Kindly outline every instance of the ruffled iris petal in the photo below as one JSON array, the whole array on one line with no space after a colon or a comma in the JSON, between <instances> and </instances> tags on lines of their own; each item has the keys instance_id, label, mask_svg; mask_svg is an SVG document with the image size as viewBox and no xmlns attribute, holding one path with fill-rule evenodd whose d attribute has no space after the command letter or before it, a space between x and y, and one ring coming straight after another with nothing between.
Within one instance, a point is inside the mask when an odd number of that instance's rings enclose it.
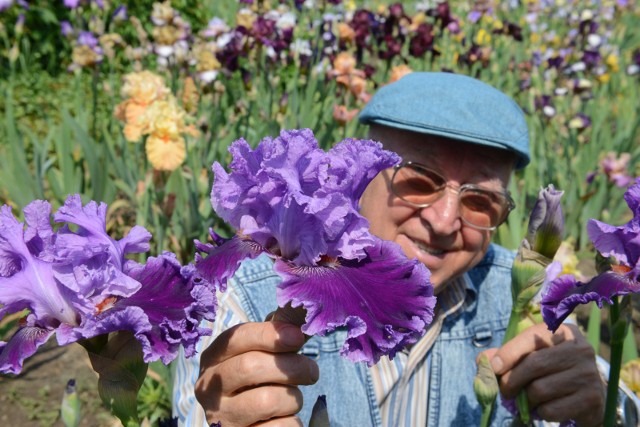
<instances>
[{"instance_id":1,"label":"ruffled iris petal","mask_svg":"<svg viewBox=\"0 0 640 427\"><path fill-rule=\"evenodd\" d=\"M40 346L46 342L55 330L34 326L26 326L19 329L6 343L0 341L0 372L18 374L21 370L23 365L23 361L34 354Z\"/></svg>"},{"instance_id":2,"label":"ruffled iris petal","mask_svg":"<svg viewBox=\"0 0 640 427\"><path fill-rule=\"evenodd\" d=\"M255 150L244 140L234 141L229 150L233 157L229 173L219 164L213 164L215 176L211 197L213 209L226 221L261 245L298 265L313 265L324 255L349 259L362 259L366 257L365 248L374 244L374 239L368 230L368 223L358 212L358 201L368 184L380 171L398 163L400 159L396 154L383 150L381 144L371 141L346 139L327 152L321 150L310 129L283 131L276 139L264 138Z\"/></svg>"},{"instance_id":3,"label":"ruffled iris petal","mask_svg":"<svg viewBox=\"0 0 640 427\"><path fill-rule=\"evenodd\" d=\"M613 257L621 263L630 266L635 265L638 261L640 257L640 224L634 221L619 227L613 226L596 220L590 219L587 225L588 234L596 249L605 257Z\"/></svg>"},{"instance_id":4,"label":"ruffled iris petal","mask_svg":"<svg viewBox=\"0 0 640 427\"><path fill-rule=\"evenodd\" d=\"M58 255L65 258L76 258L83 259L105 250L111 254L113 262L121 269L124 262L124 256L130 253L139 253L149 251L149 242L151 235L144 227L138 226L133 227L124 239L117 241L110 237L106 231L106 217L107 205L103 203L98 204L92 200L83 207L80 195L70 195L62 206L53 217L56 222L65 222L79 226L78 232L71 232L66 226L59 232L56 243Z\"/></svg>"},{"instance_id":5,"label":"ruffled iris petal","mask_svg":"<svg viewBox=\"0 0 640 427\"><path fill-rule=\"evenodd\" d=\"M357 140L348 138L337 144L328 153L330 160L327 166L322 168L320 178L324 183L323 187L328 190L349 194L354 202L358 202L369 182L381 171L400 163L401 159L397 154L384 150L380 144L371 140Z\"/></svg>"},{"instance_id":6,"label":"ruffled iris petal","mask_svg":"<svg viewBox=\"0 0 640 427\"><path fill-rule=\"evenodd\" d=\"M59 222L65 222L77 225L79 230L75 233L71 232L67 227L62 228L57 240L58 255L62 257L72 257L77 254L82 257L86 254L87 239L90 239L92 246L98 246L103 245L113 252L114 257L119 260L124 255L115 251L119 249L112 238L106 234L106 217L107 205L104 203L98 203L91 201L84 207L80 196L76 194L68 197L63 205L54 215L54 221Z\"/></svg>"},{"instance_id":7,"label":"ruffled iris petal","mask_svg":"<svg viewBox=\"0 0 640 427\"><path fill-rule=\"evenodd\" d=\"M396 352L405 346L415 342L424 334L426 326L432 321L435 299L427 268L415 260L408 260L396 243L377 240L376 245L367 249L368 257L360 261L341 260L337 263L320 266L297 266L280 260L276 261L275 269L284 279L278 287L276 300L281 307L290 302L293 307L303 306L307 310L306 323L301 328L308 335L323 335L343 325L348 328L348 337L340 353L354 362L365 361L372 366L383 355L394 356Z\"/></svg>"},{"instance_id":8,"label":"ruffled iris petal","mask_svg":"<svg viewBox=\"0 0 640 427\"><path fill-rule=\"evenodd\" d=\"M573 275L563 275L552 282L545 289L541 301L542 314L545 321L550 330L555 331L575 308L578 305L595 301L601 309L603 303L612 304L614 296L640 292L640 283L632 279L627 275L623 275L612 272L605 272L586 283L578 282Z\"/></svg>"},{"instance_id":9,"label":"ruffled iris petal","mask_svg":"<svg viewBox=\"0 0 640 427\"><path fill-rule=\"evenodd\" d=\"M200 254L196 254L195 261L195 267L199 275L208 282L217 284L221 291L225 292L227 281L233 275L245 259L254 259L265 250L253 240L236 236L227 240L220 239L216 234L214 238L218 246L207 244L198 243L198 249L202 252L207 253L204 257Z\"/></svg>"},{"instance_id":10,"label":"ruffled iris petal","mask_svg":"<svg viewBox=\"0 0 640 427\"><path fill-rule=\"evenodd\" d=\"M12 214L11 207L5 205L0 208L0 277L7 277L12 275L22 268L22 257L31 255L28 248L22 246L21 242L24 242L23 237L23 227Z\"/></svg>"},{"instance_id":11,"label":"ruffled iris petal","mask_svg":"<svg viewBox=\"0 0 640 427\"><path fill-rule=\"evenodd\" d=\"M633 213L635 218L640 217L640 177L635 179L635 183L626 191L624 197L629 207Z\"/></svg>"},{"instance_id":12,"label":"ruffled iris petal","mask_svg":"<svg viewBox=\"0 0 640 427\"><path fill-rule=\"evenodd\" d=\"M613 257L621 263L630 267L636 266L640 259L640 178L637 178L634 185L628 189L624 196L627 203L634 215L633 219L626 224L618 227L607 224L593 219L588 222L587 227L588 234L596 249L605 257Z\"/></svg>"},{"instance_id":13,"label":"ruffled iris petal","mask_svg":"<svg viewBox=\"0 0 640 427\"><path fill-rule=\"evenodd\" d=\"M186 356L195 354L195 346L199 337L210 334L210 330L198 327L201 319L215 320L216 302L213 286L197 275L192 267L181 267L173 254L166 253L159 257L150 257L145 265L137 265L127 273L142 284L140 290L130 297L116 300L112 306L95 316L88 317L81 327L68 332L73 339L86 338L120 330L131 330L142 344L145 363L160 359L166 364L172 361L176 356L180 345L184 345Z\"/></svg>"},{"instance_id":14,"label":"ruffled iris petal","mask_svg":"<svg viewBox=\"0 0 640 427\"><path fill-rule=\"evenodd\" d=\"M40 319L44 319L48 322L52 319L62 322L76 323L75 311L72 307L72 302L77 300L75 295L55 280L51 263L44 262L32 254L24 239L24 226L13 215L9 206L3 206L0 211L0 250L2 254L0 260L4 265L2 269L3 274L0 278L0 315L25 309L29 309Z\"/></svg>"},{"instance_id":15,"label":"ruffled iris petal","mask_svg":"<svg viewBox=\"0 0 640 427\"><path fill-rule=\"evenodd\" d=\"M27 227L24 233L24 240L27 244L31 253L36 254L40 259L44 258L51 259L52 255L53 239L54 234L50 222L51 206L48 202L41 200L36 200L27 205L23 211Z\"/></svg>"}]
</instances>

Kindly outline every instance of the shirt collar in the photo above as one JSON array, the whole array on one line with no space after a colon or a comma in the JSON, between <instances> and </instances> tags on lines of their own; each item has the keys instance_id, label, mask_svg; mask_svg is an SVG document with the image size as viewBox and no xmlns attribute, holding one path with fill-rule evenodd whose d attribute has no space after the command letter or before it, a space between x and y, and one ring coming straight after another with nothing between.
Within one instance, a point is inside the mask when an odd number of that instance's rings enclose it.
<instances>
[{"instance_id":1,"label":"shirt collar","mask_svg":"<svg viewBox=\"0 0 640 427\"><path fill-rule=\"evenodd\" d=\"M450 281L445 288L437 297L437 302L439 310L442 316L447 317L458 312L464 307L475 301L477 291L468 275L466 273Z\"/></svg>"}]
</instances>

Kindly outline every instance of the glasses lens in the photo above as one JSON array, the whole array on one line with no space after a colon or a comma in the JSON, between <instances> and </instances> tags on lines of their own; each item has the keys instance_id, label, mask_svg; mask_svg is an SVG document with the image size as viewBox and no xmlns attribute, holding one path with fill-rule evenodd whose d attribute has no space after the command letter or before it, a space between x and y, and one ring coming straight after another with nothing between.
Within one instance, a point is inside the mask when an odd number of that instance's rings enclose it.
<instances>
[{"instance_id":1,"label":"glasses lens","mask_svg":"<svg viewBox=\"0 0 640 427\"><path fill-rule=\"evenodd\" d=\"M405 201L415 205L427 205L437 200L445 187L446 183L443 177L432 171L417 165L409 164L399 168L394 175L392 186L394 193L400 198Z\"/></svg>"},{"instance_id":2,"label":"glasses lens","mask_svg":"<svg viewBox=\"0 0 640 427\"><path fill-rule=\"evenodd\" d=\"M478 227L487 228L492 228L501 224L509 210L509 203L507 199L503 194L477 188L465 188L463 187L460 192L460 213L463 219L470 224Z\"/></svg>"}]
</instances>

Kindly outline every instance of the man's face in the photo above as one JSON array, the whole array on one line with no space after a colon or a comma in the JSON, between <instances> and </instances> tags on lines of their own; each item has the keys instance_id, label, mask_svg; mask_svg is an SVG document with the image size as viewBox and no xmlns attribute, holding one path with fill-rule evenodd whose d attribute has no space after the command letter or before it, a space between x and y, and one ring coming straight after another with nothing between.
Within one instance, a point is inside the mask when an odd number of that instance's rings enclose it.
<instances>
[{"instance_id":1,"label":"man's face","mask_svg":"<svg viewBox=\"0 0 640 427\"><path fill-rule=\"evenodd\" d=\"M431 270L431 279L437 293L443 289L442 285L469 270L482 259L488 248L492 232L471 227L460 219L458 194L448 188L442 197L427 207L419 208L409 205L394 195L390 189L394 169L387 169L379 174L368 186L360 201L361 213L369 220L372 233L383 239L393 241L400 245L408 258L417 258ZM506 188L514 163L512 155L506 151L454 141L442 138L377 126L372 129L371 138L382 142L385 148L397 152L404 160L421 164L436 171L445 178L451 187L456 188L464 184L475 184L491 190L502 190Z\"/></svg>"}]
</instances>

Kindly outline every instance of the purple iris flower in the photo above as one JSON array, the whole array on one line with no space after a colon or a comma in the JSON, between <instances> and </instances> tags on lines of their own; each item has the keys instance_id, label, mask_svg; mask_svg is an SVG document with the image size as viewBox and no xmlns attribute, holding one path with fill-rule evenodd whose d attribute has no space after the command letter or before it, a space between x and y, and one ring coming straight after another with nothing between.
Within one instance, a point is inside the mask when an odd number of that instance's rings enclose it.
<instances>
[{"instance_id":1,"label":"purple iris flower","mask_svg":"<svg viewBox=\"0 0 640 427\"><path fill-rule=\"evenodd\" d=\"M64 20L60 22L61 32L63 36L67 37L73 34L74 30L70 22L65 20Z\"/></svg>"},{"instance_id":2,"label":"purple iris flower","mask_svg":"<svg viewBox=\"0 0 640 427\"><path fill-rule=\"evenodd\" d=\"M475 10L470 11L467 16L467 20L472 23L476 23L479 21L483 14L482 12L474 9Z\"/></svg>"},{"instance_id":3,"label":"purple iris flower","mask_svg":"<svg viewBox=\"0 0 640 427\"><path fill-rule=\"evenodd\" d=\"M119 5L115 10L112 15L112 19L115 21L126 21L128 18L127 9L126 5Z\"/></svg>"},{"instance_id":4,"label":"purple iris flower","mask_svg":"<svg viewBox=\"0 0 640 427\"><path fill-rule=\"evenodd\" d=\"M415 35L410 39L409 52L412 56L420 58L424 56L427 51L431 51L435 53L433 27L430 23L421 23L416 30Z\"/></svg>"},{"instance_id":5,"label":"purple iris flower","mask_svg":"<svg viewBox=\"0 0 640 427\"><path fill-rule=\"evenodd\" d=\"M78 33L77 41L79 45L86 45L92 48L95 48L98 44L98 40L92 32L86 31L80 31L79 35Z\"/></svg>"},{"instance_id":6,"label":"purple iris flower","mask_svg":"<svg viewBox=\"0 0 640 427\"><path fill-rule=\"evenodd\" d=\"M624 197L633 214L633 218L628 223L617 227L592 219L588 222L587 229L589 237L598 252L606 258L612 257L617 265L613 265L610 270L598 275L586 283L579 282L571 275L564 275L553 281L543 290L541 303L543 317L550 330L555 331L578 304L584 304L595 301L601 309L603 303L612 304L614 296L640 292L640 178L636 178L635 183L626 192Z\"/></svg>"},{"instance_id":7,"label":"purple iris flower","mask_svg":"<svg viewBox=\"0 0 640 427\"><path fill-rule=\"evenodd\" d=\"M0 0L0 12L1 12L7 9L12 6L13 2L13 0Z\"/></svg>"},{"instance_id":8,"label":"purple iris flower","mask_svg":"<svg viewBox=\"0 0 640 427\"><path fill-rule=\"evenodd\" d=\"M568 123L568 127L574 129L581 130L587 128L591 125L591 119L586 115L582 113L577 113Z\"/></svg>"},{"instance_id":9,"label":"purple iris flower","mask_svg":"<svg viewBox=\"0 0 640 427\"><path fill-rule=\"evenodd\" d=\"M552 99L550 95L542 95L540 96L535 96L534 103L536 110L542 111L545 116L550 117L555 116L556 112Z\"/></svg>"},{"instance_id":10,"label":"purple iris flower","mask_svg":"<svg viewBox=\"0 0 640 427\"><path fill-rule=\"evenodd\" d=\"M148 252L151 235L145 228L135 225L123 239L115 240L106 233L106 204L91 202L83 206L79 195L68 196L65 204L54 214L54 222L65 223L55 231L50 224L51 205L38 199L23 209L26 227L14 217L9 206L0 207L0 317L27 309L30 313L21 323L21 327L8 342L0 342L0 373L19 373L24 359L30 356L55 333L59 344L63 345L120 330L130 330L141 343L145 362L161 359L166 364L176 357L180 344L184 346L186 355L194 355L197 338L211 332L197 327L203 318L213 320L216 304L213 287L198 275L193 265L182 267L173 254L167 252L156 258L150 257L144 265L126 258L128 254Z\"/></svg>"},{"instance_id":11,"label":"purple iris flower","mask_svg":"<svg viewBox=\"0 0 640 427\"><path fill-rule=\"evenodd\" d=\"M586 50L583 52L582 61L589 67L594 67L598 65L601 61L601 56L598 50Z\"/></svg>"},{"instance_id":12,"label":"purple iris flower","mask_svg":"<svg viewBox=\"0 0 640 427\"><path fill-rule=\"evenodd\" d=\"M70 9L74 9L78 7L81 1L82 0L64 0L64 6L70 8Z\"/></svg>"},{"instance_id":13,"label":"purple iris flower","mask_svg":"<svg viewBox=\"0 0 640 427\"><path fill-rule=\"evenodd\" d=\"M238 230L238 235L228 240L214 236L215 245L199 244L199 249L207 255L196 259L196 268L206 280L223 282L234 273L241 261L265 253L275 260L275 270L283 279L277 290L277 302L281 306L303 307L306 311L306 323L301 327L304 333L323 335L339 327L347 327L348 336L341 353L351 361L365 361L372 365L383 355L393 356L400 349L418 339L432 319L435 300L429 272L424 265L415 260L409 260L395 243L384 241L369 233L369 222L359 214L359 200L369 182L382 170L397 164L400 159L396 154L383 150L380 144L373 141L346 139L327 152L321 150L310 129L282 131L278 138L264 138L254 150L242 139L235 141L229 149L233 157L228 174L218 162L213 165L215 176L211 199L213 207L218 215Z\"/></svg>"}]
</instances>

